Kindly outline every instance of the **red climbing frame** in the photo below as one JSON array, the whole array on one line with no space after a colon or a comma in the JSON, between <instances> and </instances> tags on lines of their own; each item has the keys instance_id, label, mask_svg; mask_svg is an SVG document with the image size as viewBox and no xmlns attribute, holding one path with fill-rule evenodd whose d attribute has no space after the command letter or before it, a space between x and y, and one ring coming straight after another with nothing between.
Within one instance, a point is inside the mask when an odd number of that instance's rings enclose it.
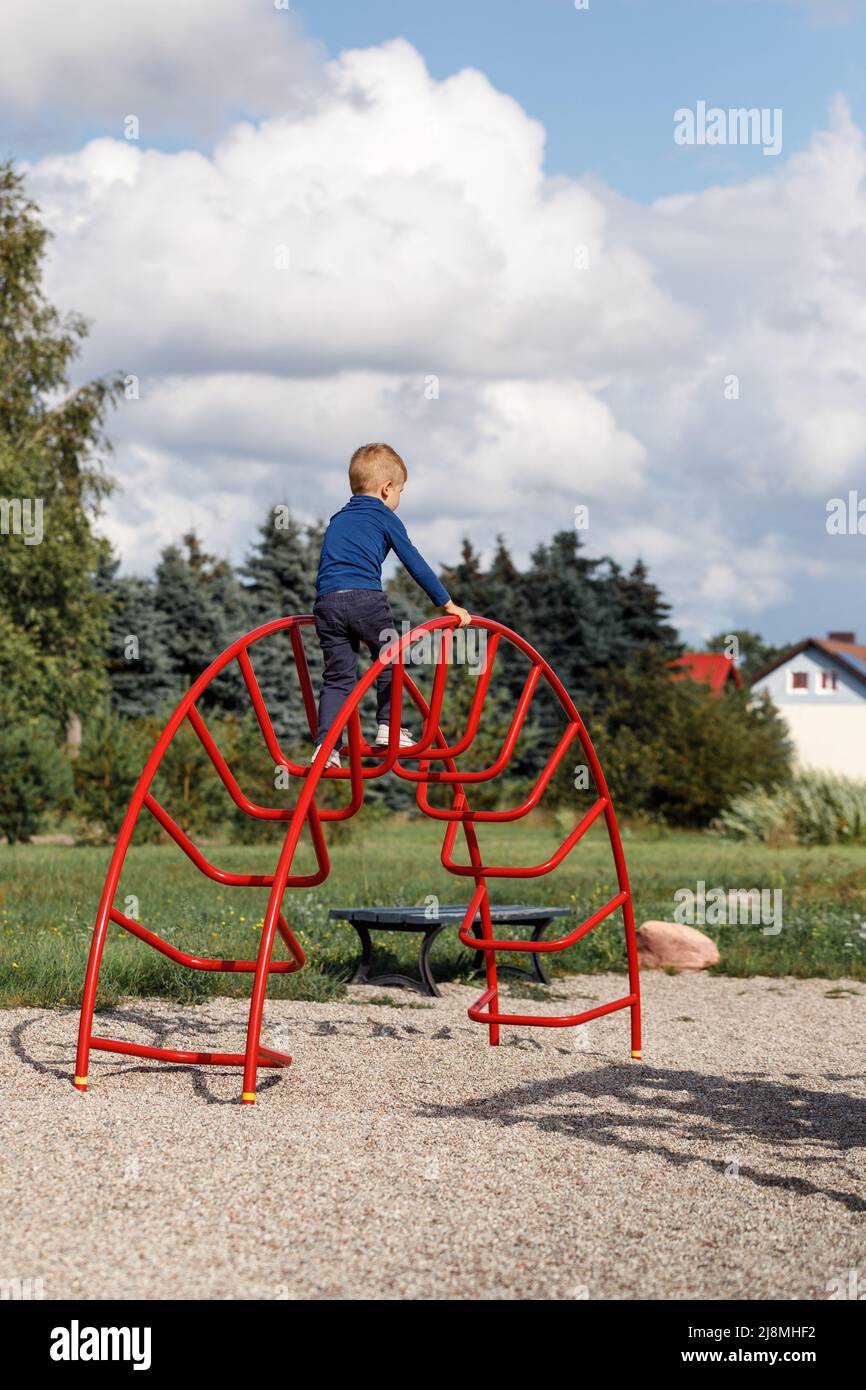
<instances>
[{"instance_id":1,"label":"red climbing frame","mask_svg":"<svg viewBox=\"0 0 866 1390\"><path fill-rule=\"evenodd\" d=\"M428 621L392 644L357 682L310 768L290 761L281 750L250 659L250 649L279 630L288 630L311 737L316 733L316 705L300 629L314 621L309 615L283 618L264 625L236 641L198 678L172 715L155 746L132 795L110 863L95 924L83 995L74 1086L86 1092L90 1049L185 1063L243 1066L242 1102L254 1103L258 1068L289 1066L291 1057L262 1046L260 1036L268 975L300 970L305 956L281 912L285 890L321 884L331 869L322 823L350 818L362 805L365 781L391 772L417 784L417 804L427 816L447 822L441 860L451 873L474 879L475 887L459 934L464 946L484 952L487 986L468 1014L488 1027L490 1044L498 1044L500 1024L553 1027L575 1026L627 1006L631 1011L631 1056L641 1057L639 978L633 912L626 865L613 807L598 759L575 706L549 665L523 638L491 619L474 616L471 624L487 633L485 662L478 677L463 737L449 747L439 727L455 617ZM254 973L245 1054L181 1051L93 1036L92 1025L99 971L108 928L112 921L178 963L193 969ZM142 809L146 808L204 875L227 886L271 888L256 960L201 959L171 945L113 906L128 846ZM252 817L288 822L279 857L272 875L236 874L214 867L149 790L164 755L184 719L192 725L234 803ZM558 952L570 946L619 908L623 914L630 992L614 1001L571 1016L545 1016L501 1013L497 984L496 951ZM566 936L541 942L494 938L489 905L488 878L536 878L556 868L598 817L605 817L617 874L618 893ZM483 864L474 824L515 821L537 806L554 772L576 739L595 782L597 800L559 847L542 864L504 867ZM214 678L234 661L238 663L272 762L299 780L299 795L294 808L260 807L243 794L196 705ZM544 679L566 716L565 731L526 799L513 810L470 810L465 787L497 777L509 762L536 689ZM504 639L529 658L529 671L500 753L487 770L459 771L455 760L468 751L477 734L499 644ZM391 736L386 750L369 747L361 736L359 704L385 665L393 665ZM406 652L420 637L437 631L435 666L429 705L406 670ZM398 745L404 689L408 690L423 720L422 738L409 749ZM350 800L339 809L318 808L314 795L321 779L349 781ZM304 826L308 825L318 864L316 873L291 875L293 858ZM346 729L348 737L348 767L325 770L326 760ZM453 787L450 807L434 807L427 797L430 782ZM458 824L463 830L470 862L461 865L452 858ZM288 961L271 958L277 933L288 951ZM471 931L479 914L481 938Z\"/></svg>"}]
</instances>

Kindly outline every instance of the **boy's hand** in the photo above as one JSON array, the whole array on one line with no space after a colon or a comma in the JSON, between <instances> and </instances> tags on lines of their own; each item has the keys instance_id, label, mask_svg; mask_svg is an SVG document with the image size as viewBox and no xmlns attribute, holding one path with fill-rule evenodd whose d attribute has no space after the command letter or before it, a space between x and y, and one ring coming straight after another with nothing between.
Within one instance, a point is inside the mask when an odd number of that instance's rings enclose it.
<instances>
[{"instance_id":1,"label":"boy's hand","mask_svg":"<svg viewBox=\"0 0 866 1390\"><path fill-rule=\"evenodd\" d=\"M445 612L452 616L458 617L460 627L464 627L470 624L471 620L471 614L464 608L450 600L443 606Z\"/></svg>"}]
</instances>

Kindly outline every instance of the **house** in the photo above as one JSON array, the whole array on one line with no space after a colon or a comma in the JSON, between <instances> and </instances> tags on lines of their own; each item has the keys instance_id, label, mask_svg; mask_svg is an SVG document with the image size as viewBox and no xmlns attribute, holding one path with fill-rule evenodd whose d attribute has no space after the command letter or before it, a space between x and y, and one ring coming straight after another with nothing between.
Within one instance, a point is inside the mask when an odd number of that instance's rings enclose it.
<instances>
[{"instance_id":1,"label":"house","mask_svg":"<svg viewBox=\"0 0 866 1390\"><path fill-rule=\"evenodd\" d=\"M734 660L722 653L688 653L667 663L672 672L672 679L676 680L689 679L696 682L708 685L711 697L716 698L731 685L739 689L743 686L742 678Z\"/></svg>"},{"instance_id":2,"label":"house","mask_svg":"<svg viewBox=\"0 0 866 1390\"><path fill-rule=\"evenodd\" d=\"M750 684L753 697L769 696L787 722L798 766L826 770L850 777L866 779L866 646L857 644L854 632L830 632L826 639L807 638L789 649L753 677Z\"/></svg>"}]
</instances>

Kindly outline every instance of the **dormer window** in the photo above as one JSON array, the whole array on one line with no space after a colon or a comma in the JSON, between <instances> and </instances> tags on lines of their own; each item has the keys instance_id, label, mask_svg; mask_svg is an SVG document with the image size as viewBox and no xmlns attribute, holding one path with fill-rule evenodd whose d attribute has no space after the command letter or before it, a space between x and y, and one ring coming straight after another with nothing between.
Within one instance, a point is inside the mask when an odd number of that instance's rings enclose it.
<instances>
[{"instance_id":1,"label":"dormer window","mask_svg":"<svg viewBox=\"0 0 866 1390\"><path fill-rule=\"evenodd\" d=\"M788 688L791 693L803 693L808 692L809 686L809 676L808 671L802 670L793 670L789 672L788 683Z\"/></svg>"}]
</instances>

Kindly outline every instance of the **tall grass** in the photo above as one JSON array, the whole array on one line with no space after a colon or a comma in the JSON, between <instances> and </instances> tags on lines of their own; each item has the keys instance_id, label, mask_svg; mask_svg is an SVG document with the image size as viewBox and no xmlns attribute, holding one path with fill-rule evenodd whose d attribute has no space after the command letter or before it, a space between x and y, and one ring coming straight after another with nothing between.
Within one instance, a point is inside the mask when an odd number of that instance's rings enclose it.
<instances>
[{"instance_id":1,"label":"tall grass","mask_svg":"<svg viewBox=\"0 0 866 1390\"><path fill-rule=\"evenodd\" d=\"M823 772L801 772L789 784L770 793L761 789L754 789L736 798L717 820L716 829L728 840L759 842L770 845L794 844L813 845L866 844L866 783Z\"/></svg>"}]
</instances>

